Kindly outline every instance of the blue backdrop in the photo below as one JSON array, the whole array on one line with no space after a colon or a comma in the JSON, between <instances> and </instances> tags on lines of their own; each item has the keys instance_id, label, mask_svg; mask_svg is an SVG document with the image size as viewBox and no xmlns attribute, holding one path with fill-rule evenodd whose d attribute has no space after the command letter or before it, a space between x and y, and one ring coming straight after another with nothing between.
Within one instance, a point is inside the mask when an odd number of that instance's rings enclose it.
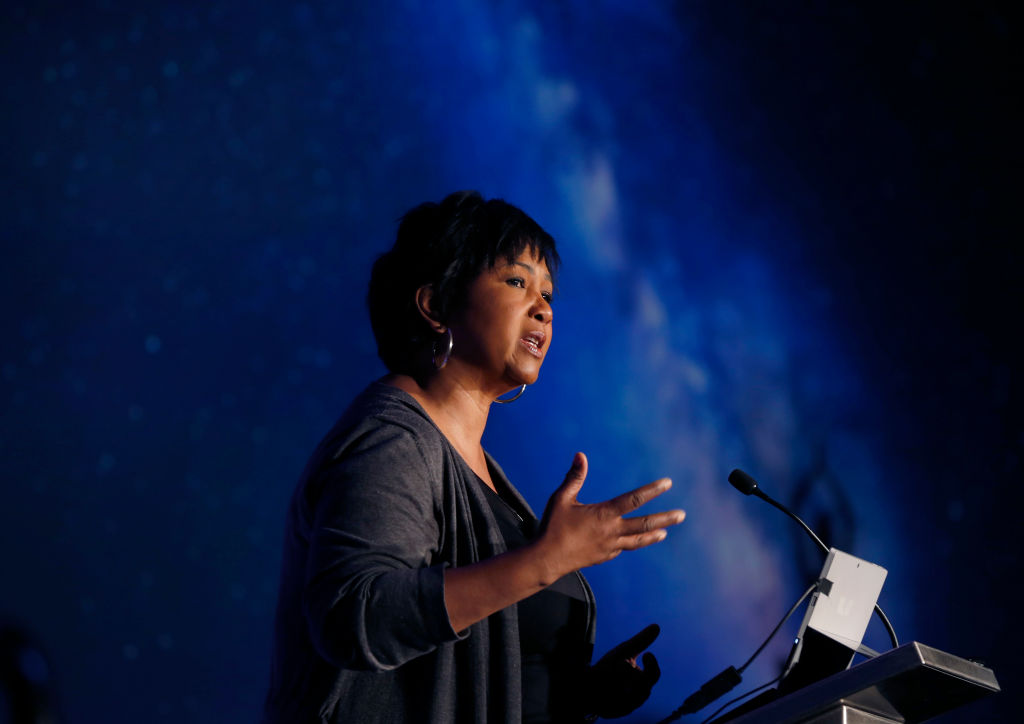
<instances>
[{"instance_id":1,"label":"blue backdrop","mask_svg":"<svg viewBox=\"0 0 1024 724\"><path fill-rule=\"evenodd\" d=\"M414 204L467 187L517 203L557 238L565 265L555 306L555 340L540 380L519 402L493 411L485 443L537 510L581 449L592 467L582 498L593 502L666 474L676 481L668 498L689 516L665 543L587 571L598 597L599 651L657 620L663 680L647 705L625 721L655 722L714 673L746 659L820 568L820 556L789 520L725 483L733 466L751 471L769 493L797 508L834 545L890 570L881 601L901 637L989 663L1007 690L1020 684L1015 489L1020 480L1020 308L1018 27L996 3L865 8L861 3L539 2L41 2L12 1L0 9L2 200L0 436L0 620L30 633L46 653L65 722L254 721L265 689L285 503L309 452L354 394L381 372L363 303L370 263L392 242L398 216ZM774 678L796 628L794 621L744 676L752 686ZM1010 692L949 717L948 721L994 720L1010 715ZM885 649L885 632L873 621L866 643Z\"/></svg>"}]
</instances>

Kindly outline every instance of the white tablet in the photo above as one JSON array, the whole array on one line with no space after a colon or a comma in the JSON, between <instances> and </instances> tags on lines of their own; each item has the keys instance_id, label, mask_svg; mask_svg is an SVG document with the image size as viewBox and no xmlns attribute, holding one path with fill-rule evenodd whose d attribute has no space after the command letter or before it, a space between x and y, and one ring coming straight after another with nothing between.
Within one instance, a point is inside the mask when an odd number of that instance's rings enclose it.
<instances>
[{"instance_id":1,"label":"white tablet","mask_svg":"<svg viewBox=\"0 0 1024 724\"><path fill-rule=\"evenodd\" d=\"M832 548L825 561L817 588L813 594L785 669L780 691L786 692L798 689L848 668L861 643L887 573L886 569Z\"/></svg>"}]
</instances>

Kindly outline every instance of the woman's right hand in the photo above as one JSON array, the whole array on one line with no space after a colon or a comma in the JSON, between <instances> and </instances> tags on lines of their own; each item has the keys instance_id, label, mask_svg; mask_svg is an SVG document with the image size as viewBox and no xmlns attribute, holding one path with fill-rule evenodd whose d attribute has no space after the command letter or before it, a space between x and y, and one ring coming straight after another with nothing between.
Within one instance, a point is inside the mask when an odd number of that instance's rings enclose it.
<instances>
[{"instance_id":1,"label":"woman's right hand","mask_svg":"<svg viewBox=\"0 0 1024 724\"><path fill-rule=\"evenodd\" d=\"M685 512L677 510L630 518L623 517L669 489L671 481L662 479L602 503L589 505L578 503L577 497L586 476L587 462L583 453L577 453L572 466L563 483L550 498L543 518L541 536L529 545L474 563L455 568L447 568L444 573L444 599L452 628L458 632L494 613L533 594L573 571L612 559L622 551L640 548L662 540L666 534L664 529L683 520Z\"/></svg>"},{"instance_id":2,"label":"woman's right hand","mask_svg":"<svg viewBox=\"0 0 1024 724\"><path fill-rule=\"evenodd\" d=\"M541 535L536 543L538 551L544 558L550 570L551 582L575 570L605 562L616 557L624 550L635 550L663 540L667 536L666 528L684 521L685 512L678 509L630 518L624 517L671 488L671 479L663 478L604 502L595 504L582 504L576 499L587 475L587 458L582 452L578 452L562 484L549 499L541 524Z\"/></svg>"}]
</instances>

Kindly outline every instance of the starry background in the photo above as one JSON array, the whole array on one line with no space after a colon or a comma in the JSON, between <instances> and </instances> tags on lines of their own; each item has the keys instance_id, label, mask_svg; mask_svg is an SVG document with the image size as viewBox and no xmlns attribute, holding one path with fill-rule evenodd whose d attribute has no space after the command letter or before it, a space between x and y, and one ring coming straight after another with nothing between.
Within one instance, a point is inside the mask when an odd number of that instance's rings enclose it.
<instances>
[{"instance_id":1,"label":"starry background","mask_svg":"<svg viewBox=\"0 0 1024 724\"><path fill-rule=\"evenodd\" d=\"M592 459L583 499L598 501L663 474L676 480L669 498L690 515L665 543L588 571L599 601L599 652L657 620L663 682L628 722L656 722L714 673L745 661L821 567L811 543L783 516L724 482L733 466L749 470L769 493L796 508L832 544L890 570L881 601L901 637L988 663L1009 692L1021 683L1015 490L1021 479L1019 143L1019 28L999 3L940 3L490 2L13 2L0 8L2 203L0 398L0 622L27 633L44 653L63 722L255 721L265 692L285 502L309 452L354 394L381 373L363 302L370 264L392 242L398 216L414 204L467 187L517 203L557 238L565 264L556 303L554 343L541 379L519 402L493 411L485 443L537 510L580 448ZM796 621L746 672L744 687L774 678ZM1009 719L1012 692L949 715L946 722ZM888 640L875 620L865 642L884 649Z\"/></svg>"}]
</instances>

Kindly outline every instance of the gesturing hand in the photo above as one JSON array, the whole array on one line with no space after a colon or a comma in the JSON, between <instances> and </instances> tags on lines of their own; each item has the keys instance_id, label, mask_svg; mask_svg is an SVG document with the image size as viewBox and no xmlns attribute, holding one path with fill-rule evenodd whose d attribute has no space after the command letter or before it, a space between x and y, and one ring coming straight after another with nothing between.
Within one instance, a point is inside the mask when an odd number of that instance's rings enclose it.
<instances>
[{"instance_id":1,"label":"gesturing hand","mask_svg":"<svg viewBox=\"0 0 1024 724\"><path fill-rule=\"evenodd\" d=\"M595 504L583 504L576 500L587 474L587 459L583 453L577 453L563 483L549 499L541 525L542 534L538 542L543 548L553 574L554 580L575 570L611 560L624 550L634 550L663 540L667 534L664 528L680 523L685 517L685 511L675 510L629 518L623 517L671 488L671 481L666 477L604 502Z\"/></svg>"},{"instance_id":2,"label":"gesturing hand","mask_svg":"<svg viewBox=\"0 0 1024 724\"><path fill-rule=\"evenodd\" d=\"M605 718L619 718L633 711L646 701L654 685L660 677L660 669L654 655L649 652L643 654L643 670L636 665L636 657L651 645L661 630L656 624L651 624L633 637L611 649L587 672L584 683L584 696L583 707L587 712Z\"/></svg>"}]
</instances>

